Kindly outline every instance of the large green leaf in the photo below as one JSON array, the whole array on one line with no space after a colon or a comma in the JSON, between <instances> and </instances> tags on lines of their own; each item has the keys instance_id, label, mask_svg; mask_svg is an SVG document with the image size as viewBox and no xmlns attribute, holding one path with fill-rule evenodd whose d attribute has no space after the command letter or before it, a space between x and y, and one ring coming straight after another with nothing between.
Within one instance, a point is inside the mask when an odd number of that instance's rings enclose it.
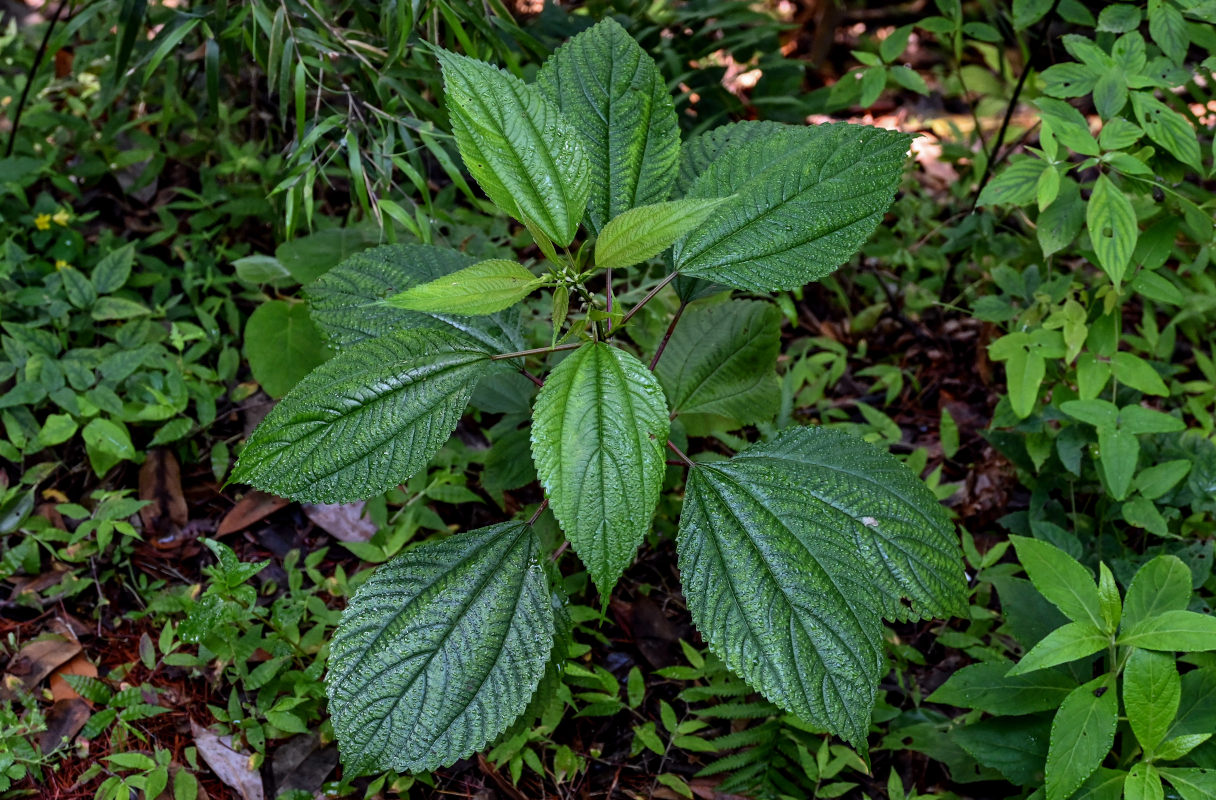
<instances>
[{"instance_id":1,"label":"large green leaf","mask_svg":"<svg viewBox=\"0 0 1216 800\"><path fill-rule=\"evenodd\" d=\"M772 702L859 745L866 739L878 681L883 667L881 618L904 620L964 612L966 604L961 556L953 527L930 491L899 460L874 446L840 432L818 428L792 428L767 443L753 445L728 461L702 463L690 470L678 537L680 577L694 621L714 652Z\"/></svg>"},{"instance_id":2,"label":"large green leaf","mask_svg":"<svg viewBox=\"0 0 1216 800\"><path fill-rule=\"evenodd\" d=\"M905 134L870 127L839 123L800 128L791 127L728 149L712 163L690 189L689 197L731 197L706 222L674 245L674 262L680 273L743 289L766 291L795 288L828 275L854 254L876 228L893 198L903 170L911 138Z\"/></svg>"},{"instance_id":3,"label":"large green leaf","mask_svg":"<svg viewBox=\"0 0 1216 800\"><path fill-rule=\"evenodd\" d=\"M1043 670L1030 674L1011 676L1007 674L1012 664L1006 661L991 661L969 665L957 671L927 699L931 702L953 705L964 708L980 709L992 714L1007 716L1057 709L1068 692L1077 684L1063 672L1056 670Z\"/></svg>"},{"instance_id":4,"label":"large green leaf","mask_svg":"<svg viewBox=\"0 0 1216 800\"><path fill-rule=\"evenodd\" d=\"M674 414L708 414L726 417L744 425L771 419L777 411L779 389L776 371L776 361L780 345L781 314L773 304L759 301L731 301L713 305L694 305L686 311L672 336L656 369L656 374L666 393Z\"/></svg>"},{"instance_id":5,"label":"large green leaf","mask_svg":"<svg viewBox=\"0 0 1216 800\"><path fill-rule=\"evenodd\" d=\"M1151 752L1161 743L1174 720L1180 704L1181 694L1181 682L1174 655L1138 649L1134 649L1126 663L1123 678L1123 691L1124 705L1128 719L1136 738L1147 752Z\"/></svg>"},{"instance_id":6,"label":"large green leaf","mask_svg":"<svg viewBox=\"0 0 1216 800\"><path fill-rule=\"evenodd\" d=\"M327 683L332 719L346 769L353 775L390 769L399 772L429 770L448 765L483 748L523 712L546 667L554 636L554 613L543 569L538 563L540 545L530 526L512 521L418 545L379 568L357 591L343 614L331 646Z\"/></svg>"},{"instance_id":7,"label":"large green leaf","mask_svg":"<svg viewBox=\"0 0 1216 800\"><path fill-rule=\"evenodd\" d=\"M384 302L389 297L407 289L445 276L476 263L477 259L449 248L412 244L388 245L359 253L328 272L306 290L313 319L335 348L340 349L404 328L427 328L457 334L496 352L514 352L525 348L517 311L507 311L483 317L471 317L449 314L415 312L393 307Z\"/></svg>"},{"instance_id":8,"label":"large green leaf","mask_svg":"<svg viewBox=\"0 0 1216 800\"><path fill-rule=\"evenodd\" d=\"M1064 800L1073 795L1080 786L1099 766L1109 752L1114 740L1118 714L1118 703L1112 676L1102 676L1076 688L1066 697L1053 721L1049 750L1046 766L1046 800Z\"/></svg>"},{"instance_id":9,"label":"large green leaf","mask_svg":"<svg viewBox=\"0 0 1216 800\"><path fill-rule=\"evenodd\" d=\"M600 593L606 596L631 560L649 527L663 481L669 420L662 390L655 378L637 358L620 349L601 343L590 343L571 354L552 371L536 399L532 430L532 449L538 475L550 499L552 509L576 553L587 566Z\"/></svg>"},{"instance_id":10,"label":"large green leaf","mask_svg":"<svg viewBox=\"0 0 1216 800\"><path fill-rule=\"evenodd\" d=\"M489 259L464 268L448 275L408 289L387 299L389 305L415 311L464 315L486 315L505 310L521 301L545 282L516 261L501 259Z\"/></svg>"},{"instance_id":11,"label":"large green leaf","mask_svg":"<svg viewBox=\"0 0 1216 800\"><path fill-rule=\"evenodd\" d=\"M579 134L538 89L489 64L454 53L439 51L448 109L457 146L467 169L494 203L515 218L529 221L555 243L562 246L570 244L585 213L591 186L589 163Z\"/></svg>"},{"instance_id":12,"label":"large green leaf","mask_svg":"<svg viewBox=\"0 0 1216 800\"><path fill-rule=\"evenodd\" d=\"M754 140L767 137L788 128L786 124L769 121L741 121L716 127L685 142L681 149L681 161L676 183L676 192L680 195L686 194L700 175L720 156L730 148L737 147Z\"/></svg>"},{"instance_id":13,"label":"large green leaf","mask_svg":"<svg viewBox=\"0 0 1216 800\"><path fill-rule=\"evenodd\" d=\"M1087 206L1086 221L1092 245L1100 267L1107 273L1116 287L1120 286L1135 249L1139 234L1136 216L1133 208L1126 196L1106 175L1099 175Z\"/></svg>"},{"instance_id":14,"label":"large green leaf","mask_svg":"<svg viewBox=\"0 0 1216 800\"><path fill-rule=\"evenodd\" d=\"M312 370L328 358L330 353L303 303L290 303L280 300L271 300L260 305L250 316L245 328L244 350L253 375L268 395L275 398L282 397Z\"/></svg>"},{"instance_id":15,"label":"large green leaf","mask_svg":"<svg viewBox=\"0 0 1216 800\"><path fill-rule=\"evenodd\" d=\"M562 45L544 65L537 77L537 85L573 124L581 136L590 164L591 193L588 209L589 226L598 233L607 222L630 208L666 201L678 169L680 138L674 105L661 74L652 60L623 28L612 19L606 19Z\"/></svg>"},{"instance_id":16,"label":"large green leaf","mask_svg":"<svg viewBox=\"0 0 1216 800\"><path fill-rule=\"evenodd\" d=\"M451 335L431 330L402 330L352 346L310 373L274 408L251 436L230 479L286 497L316 503L348 502L369 497L395 486L425 466L454 430L479 378L493 368L489 353Z\"/></svg>"},{"instance_id":17,"label":"large green leaf","mask_svg":"<svg viewBox=\"0 0 1216 800\"><path fill-rule=\"evenodd\" d=\"M1201 174L1205 172L1202 163L1202 157L1195 127L1181 114L1146 92L1133 92L1131 96L1133 109L1138 120L1150 138L1179 160Z\"/></svg>"}]
</instances>

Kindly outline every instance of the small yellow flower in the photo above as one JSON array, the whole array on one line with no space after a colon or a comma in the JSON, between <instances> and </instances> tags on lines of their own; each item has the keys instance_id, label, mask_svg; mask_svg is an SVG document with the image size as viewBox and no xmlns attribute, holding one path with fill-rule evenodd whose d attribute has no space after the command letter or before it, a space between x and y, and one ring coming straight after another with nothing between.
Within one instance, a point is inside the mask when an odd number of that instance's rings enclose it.
<instances>
[{"instance_id":1,"label":"small yellow flower","mask_svg":"<svg viewBox=\"0 0 1216 800\"><path fill-rule=\"evenodd\" d=\"M37 229L41 231L49 230L50 228L51 219L52 219L50 214L43 213L36 216L34 222Z\"/></svg>"},{"instance_id":2,"label":"small yellow flower","mask_svg":"<svg viewBox=\"0 0 1216 800\"><path fill-rule=\"evenodd\" d=\"M60 209L51 218L54 222L60 226L66 226L72 217L66 209Z\"/></svg>"},{"instance_id":3,"label":"small yellow flower","mask_svg":"<svg viewBox=\"0 0 1216 800\"><path fill-rule=\"evenodd\" d=\"M72 268L72 265L68 262L62 259L58 259L55 263L56 270L60 270Z\"/></svg>"}]
</instances>

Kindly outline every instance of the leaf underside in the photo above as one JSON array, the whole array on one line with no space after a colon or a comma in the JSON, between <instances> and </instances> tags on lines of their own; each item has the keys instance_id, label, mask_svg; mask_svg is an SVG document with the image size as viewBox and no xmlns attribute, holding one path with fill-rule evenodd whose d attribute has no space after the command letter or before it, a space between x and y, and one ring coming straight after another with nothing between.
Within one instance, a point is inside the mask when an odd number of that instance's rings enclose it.
<instances>
[{"instance_id":1,"label":"leaf underside","mask_svg":"<svg viewBox=\"0 0 1216 800\"><path fill-rule=\"evenodd\" d=\"M423 328L443 331L463 337L494 352L515 352L525 348L518 311L509 310L482 317L409 311L386 304L385 299L409 288L429 282L475 264L478 259L449 248L412 244L399 244L379 247L356 254L332 269L306 289L312 318L334 348L340 349L405 328Z\"/></svg>"},{"instance_id":2,"label":"leaf underside","mask_svg":"<svg viewBox=\"0 0 1216 800\"><path fill-rule=\"evenodd\" d=\"M442 51L438 55L443 72L446 100L454 137L466 167L493 203L519 220L528 219L556 244L564 247L572 241L585 214L591 185L587 157L578 133L538 89L491 65L465 56Z\"/></svg>"},{"instance_id":3,"label":"leaf underside","mask_svg":"<svg viewBox=\"0 0 1216 800\"><path fill-rule=\"evenodd\" d=\"M312 503L348 502L373 496L401 483L426 465L453 432L479 379L494 367L487 352L449 334L428 330L402 330L352 346L310 373L271 411L250 437L231 479L286 497Z\"/></svg>"},{"instance_id":4,"label":"leaf underside","mask_svg":"<svg viewBox=\"0 0 1216 800\"><path fill-rule=\"evenodd\" d=\"M807 127L794 127L726 149L692 185L688 197L734 197L722 205L706 222L674 246L674 263L680 273L741 289L765 292L798 287L828 275L852 256L873 233L893 199L906 160L910 139L909 135L845 122Z\"/></svg>"},{"instance_id":5,"label":"leaf underside","mask_svg":"<svg viewBox=\"0 0 1216 800\"><path fill-rule=\"evenodd\" d=\"M332 641L327 686L333 722L346 768L354 775L389 769L400 772L436 769L478 751L504 731L526 707L545 670L554 636L554 612L542 567L538 563L539 543L530 526L511 521L417 546L384 565L354 594Z\"/></svg>"},{"instance_id":6,"label":"leaf underside","mask_svg":"<svg viewBox=\"0 0 1216 800\"><path fill-rule=\"evenodd\" d=\"M539 478L551 502L551 507L576 553L587 567L600 593L606 596L634 556L649 527L665 475L665 448L669 431L669 419L662 391L656 379L636 357L604 343L589 343L572 353L551 372L537 397L533 415L532 450Z\"/></svg>"},{"instance_id":7,"label":"leaf underside","mask_svg":"<svg viewBox=\"0 0 1216 800\"><path fill-rule=\"evenodd\" d=\"M951 524L928 488L893 456L857 438L821 428L794 428L767 443L752 446L725 462L702 463L690 470L678 539L680 573L693 619L713 651L771 701L859 746L865 741L883 661L881 619L908 620L961 613L967 606L960 551Z\"/></svg>"},{"instance_id":8,"label":"leaf underside","mask_svg":"<svg viewBox=\"0 0 1216 800\"><path fill-rule=\"evenodd\" d=\"M680 138L674 105L663 79L653 61L619 24L608 18L562 45L539 71L537 85L574 125L583 139L590 164L591 193L588 208L589 227L597 234L609 220L629 209L666 200L675 179L679 161Z\"/></svg>"}]
</instances>

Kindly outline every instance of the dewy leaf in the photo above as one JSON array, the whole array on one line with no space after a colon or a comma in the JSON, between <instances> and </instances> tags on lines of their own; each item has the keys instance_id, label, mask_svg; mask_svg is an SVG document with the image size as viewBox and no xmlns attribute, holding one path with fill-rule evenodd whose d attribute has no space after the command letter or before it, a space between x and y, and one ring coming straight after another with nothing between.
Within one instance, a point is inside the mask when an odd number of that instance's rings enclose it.
<instances>
[{"instance_id":1,"label":"dewy leaf","mask_svg":"<svg viewBox=\"0 0 1216 800\"><path fill-rule=\"evenodd\" d=\"M589 161L591 190L588 214L591 230L599 233L607 222L630 208L666 201L678 171L680 138L674 105L663 78L651 58L615 20L606 19L563 44L538 72L537 85L573 124L580 135Z\"/></svg>"},{"instance_id":2,"label":"dewy leaf","mask_svg":"<svg viewBox=\"0 0 1216 800\"><path fill-rule=\"evenodd\" d=\"M346 769L353 775L386 770L410 772L436 769L478 751L501 733L523 711L544 673L553 641L554 615L543 567L538 563L540 545L530 526L511 521L421 544L380 567L357 591L344 612L331 646L327 686L333 723Z\"/></svg>"},{"instance_id":3,"label":"dewy leaf","mask_svg":"<svg viewBox=\"0 0 1216 800\"><path fill-rule=\"evenodd\" d=\"M1091 572L1062 550L1046 542L1021 536L1011 536L1020 562L1037 590L1074 622L1082 622L1100 630L1104 626L1098 589Z\"/></svg>"},{"instance_id":4,"label":"dewy leaf","mask_svg":"<svg viewBox=\"0 0 1216 800\"><path fill-rule=\"evenodd\" d=\"M493 368L489 353L449 334L426 330L402 330L349 348L307 375L267 416L250 437L231 478L288 498L317 503L336 503L368 498L395 486L425 466L452 433L479 379Z\"/></svg>"},{"instance_id":5,"label":"dewy leaf","mask_svg":"<svg viewBox=\"0 0 1216 800\"><path fill-rule=\"evenodd\" d=\"M698 228L674 245L674 264L681 273L738 288L760 291L793 289L828 275L853 255L871 235L891 203L904 168L910 140L906 134L863 126L840 123L805 127L792 127L728 150L708 167L690 190L689 197L732 197Z\"/></svg>"},{"instance_id":6,"label":"dewy leaf","mask_svg":"<svg viewBox=\"0 0 1216 800\"><path fill-rule=\"evenodd\" d=\"M525 348L518 312L506 311L484 317L470 317L436 313L426 314L392 307L382 301L404 290L439 278L474 264L476 259L453 249L426 245L400 244L383 246L352 256L328 272L306 290L314 321L337 350L404 328L424 328L443 331L465 338L495 352L515 352Z\"/></svg>"},{"instance_id":7,"label":"dewy leaf","mask_svg":"<svg viewBox=\"0 0 1216 800\"><path fill-rule=\"evenodd\" d=\"M411 288L389 298L386 302L392 306L414 311L446 313L464 315L486 315L501 311L519 302L545 282L516 262L504 259L489 259L459 270L448 275Z\"/></svg>"},{"instance_id":8,"label":"dewy leaf","mask_svg":"<svg viewBox=\"0 0 1216 800\"><path fill-rule=\"evenodd\" d=\"M1129 722L1136 737L1145 751L1150 752L1161 743L1174 720L1181 699L1181 683L1173 655L1134 648L1127 662L1123 674L1123 692L1124 704Z\"/></svg>"},{"instance_id":9,"label":"dewy leaf","mask_svg":"<svg viewBox=\"0 0 1216 800\"><path fill-rule=\"evenodd\" d=\"M1117 696L1111 676L1102 676L1076 688L1066 697L1053 721L1049 750L1046 766L1046 800L1067 800L1098 767L1109 752L1114 740L1118 714Z\"/></svg>"},{"instance_id":10,"label":"dewy leaf","mask_svg":"<svg viewBox=\"0 0 1216 800\"><path fill-rule=\"evenodd\" d=\"M674 414L710 414L749 424L772 419L776 412L780 393L776 371L776 362L780 345L781 314L773 304L759 301L732 301L713 305L693 305L687 310L672 336L656 369L656 374L665 391Z\"/></svg>"},{"instance_id":11,"label":"dewy leaf","mask_svg":"<svg viewBox=\"0 0 1216 800\"><path fill-rule=\"evenodd\" d=\"M573 240L586 209L591 186L589 163L579 134L538 89L489 64L461 55L439 50L448 110L457 145L466 167L493 202L516 219L532 221L555 245L566 246Z\"/></svg>"},{"instance_id":12,"label":"dewy leaf","mask_svg":"<svg viewBox=\"0 0 1216 800\"><path fill-rule=\"evenodd\" d=\"M679 569L694 622L714 652L770 701L859 745L865 741L882 666L881 618L904 620L961 613L966 607L961 557L954 529L930 491L899 460L870 444L835 430L793 427L769 442L751 446L728 461L699 464L690 470L678 535Z\"/></svg>"},{"instance_id":13,"label":"dewy leaf","mask_svg":"<svg viewBox=\"0 0 1216 800\"><path fill-rule=\"evenodd\" d=\"M1118 639L1120 644L1153 650L1195 652L1216 650L1216 617L1185 610L1171 610L1142 620L1126 629Z\"/></svg>"},{"instance_id":14,"label":"dewy leaf","mask_svg":"<svg viewBox=\"0 0 1216 800\"><path fill-rule=\"evenodd\" d=\"M1008 673L1011 677L1080 659L1107 648L1111 642L1111 636L1088 623L1072 622L1053 631L1036 644Z\"/></svg>"},{"instance_id":15,"label":"dewy leaf","mask_svg":"<svg viewBox=\"0 0 1216 800\"><path fill-rule=\"evenodd\" d=\"M681 162L676 184L677 193L685 195L701 174L720 156L730 148L735 148L754 140L767 137L790 128L786 124L769 121L741 121L716 127L685 142L681 150Z\"/></svg>"},{"instance_id":16,"label":"dewy leaf","mask_svg":"<svg viewBox=\"0 0 1216 800\"><path fill-rule=\"evenodd\" d=\"M656 379L635 356L604 343L588 343L570 355L551 372L536 399L531 430L533 455L541 482L551 500L551 507L575 551L587 566L600 593L606 597L635 554L650 525L663 480L669 421L662 390Z\"/></svg>"},{"instance_id":17,"label":"dewy leaf","mask_svg":"<svg viewBox=\"0 0 1216 800\"><path fill-rule=\"evenodd\" d=\"M679 238L702 223L724 199L684 199L642 206L625 211L604 225L595 246L595 263L598 268L623 268L648 260L660 254Z\"/></svg>"},{"instance_id":18,"label":"dewy leaf","mask_svg":"<svg viewBox=\"0 0 1216 800\"><path fill-rule=\"evenodd\" d=\"M1135 213L1130 202L1121 190L1105 175L1099 175L1087 205L1086 222L1092 245L1099 265L1116 286L1120 286L1138 240L1139 232Z\"/></svg>"}]
</instances>

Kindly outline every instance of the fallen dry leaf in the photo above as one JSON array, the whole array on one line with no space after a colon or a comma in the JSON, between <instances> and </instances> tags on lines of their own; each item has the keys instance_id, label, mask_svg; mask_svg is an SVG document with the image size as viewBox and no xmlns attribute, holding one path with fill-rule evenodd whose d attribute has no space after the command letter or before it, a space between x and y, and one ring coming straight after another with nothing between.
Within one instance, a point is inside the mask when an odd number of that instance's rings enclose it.
<instances>
[{"instance_id":1,"label":"fallen dry leaf","mask_svg":"<svg viewBox=\"0 0 1216 800\"><path fill-rule=\"evenodd\" d=\"M71 741L86 723L91 714L89 706L83 699L76 697L56 700L46 718L46 728L39 737L39 747L43 755L48 755Z\"/></svg>"},{"instance_id":2,"label":"fallen dry leaf","mask_svg":"<svg viewBox=\"0 0 1216 800\"><path fill-rule=\"evenodd\" d=\"M286 506L291 501L257 490L251 490L243 496L225 516L218 527L215 535L219 537L238 532L254 524Z\"/></svg>"},{"instance_id":3,"label":"fallen dry leaf","mask_svg":"<svg viewBox=\"0 0 1216 800\"><path fill-rule=\"evenodd\" d=\"M183 496L179 464L171 451L163 448L149 450L147 458L140 470L139 479L139 499L151 502L139 510L145 532L151 538L164 537L188 522L188 508Z\"/></svg>"},{"instance_id":4,"label":"fallen dry leaf","mask_svg":"<svg viewBox=\"0 0 1216 800\"><path fill-rule=\"evenodd\" d=\"M32 690L57 668L80 653L82 648L78 642L58 636L38 640L25 645L11 660L7 669L7 676L18 679L26 690Z\"/></svg>"},{"instance_id":5,"label":"fallen dry leaf","mask_svg":"<svg viewBox=\"0 0 1216 800\"><path fill-rule=\"evenodd\" d=\"M52 697L55 701L75 699L81 696L69 685L64 676L69 675L80 675L94 678L98 678L98 669L82 653L66 663L52 674L49 685Z\"/></svg>"},{"instance_id":6,"label":"fallen dry leaf","mask_svg":"<svg viewBox=\"0 0 1216 800\"><path fill-rule=\"evenodd\" d=\"M250 768L250 755L237 752L231 749L231 736L218 737L191 719L190 724L196 747L206 763L220 780L234 790L242 800L264 800L263 784L259 772Z\"/></svg>"},{"instance_id":7,"label":"fallen dry leaf","mask_svg":"<svg viewBox=\"0 0 1216 800\"><path fill-rule=\"evenodd\" d=\"M373 521L364 516L365 502L359 501L354 503L344 504L303 504L302 508L309 519L315 524L339 540L345 542L368 542L375 534L378 528Z\"/></svg>"}]
</instances>

